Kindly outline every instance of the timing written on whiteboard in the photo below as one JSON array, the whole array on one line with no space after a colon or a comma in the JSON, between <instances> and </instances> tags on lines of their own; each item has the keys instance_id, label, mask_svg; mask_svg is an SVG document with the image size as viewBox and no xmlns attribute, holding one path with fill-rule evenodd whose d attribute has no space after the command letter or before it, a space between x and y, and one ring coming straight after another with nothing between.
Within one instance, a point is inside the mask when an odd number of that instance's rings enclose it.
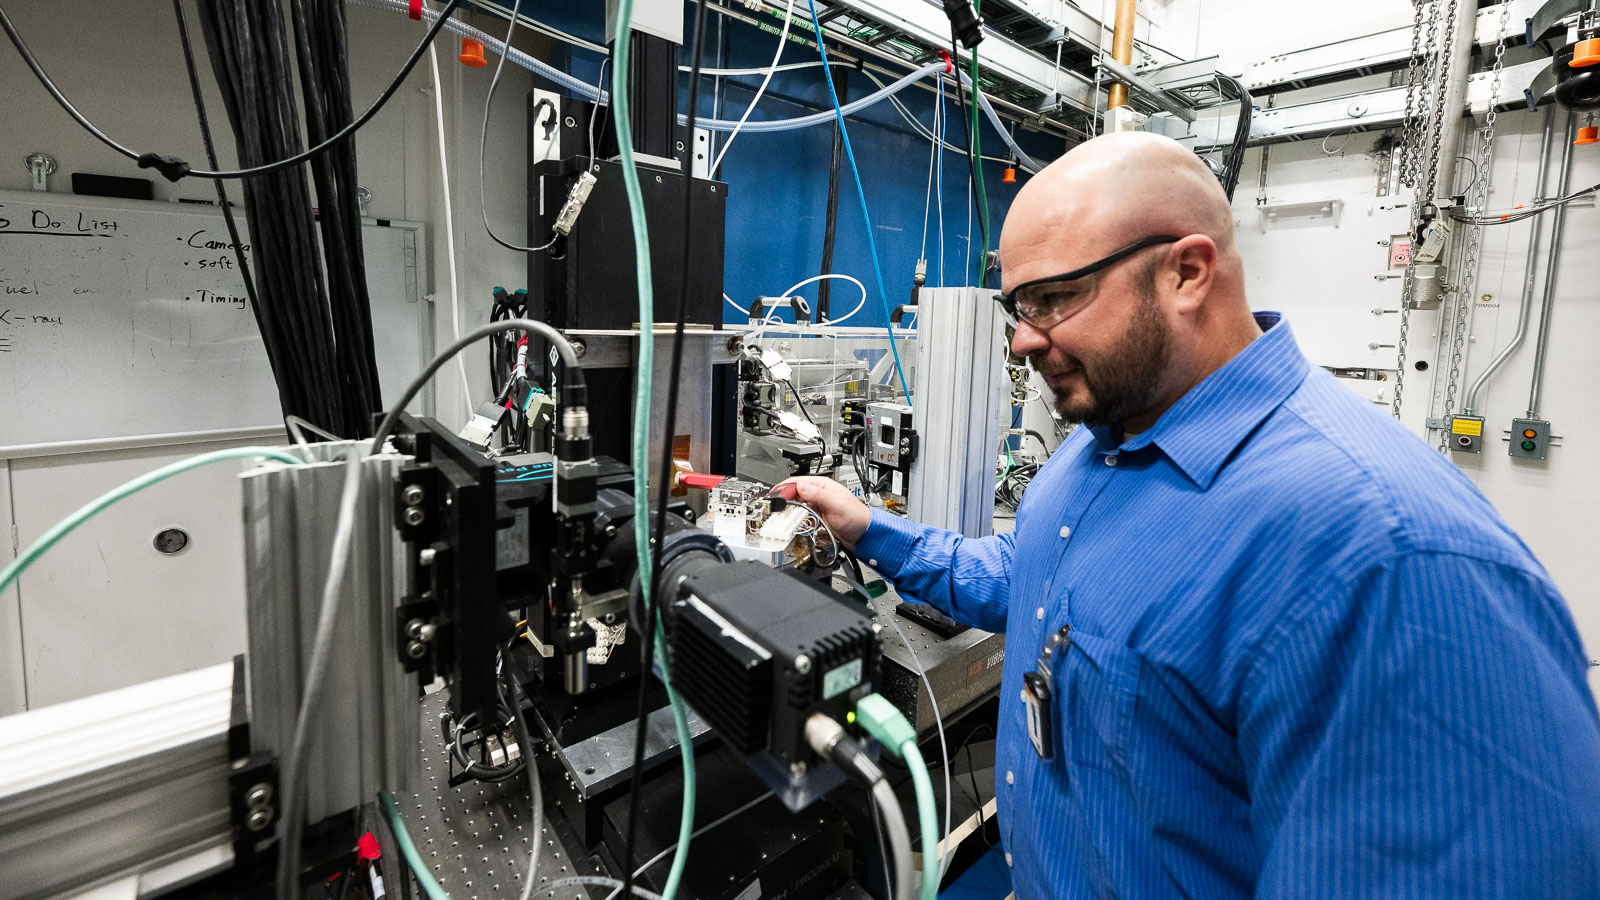
<instances>
[{"instance_id":1,"label":"timing written on whiteboard","mask_svg":"<svg viewBox=\"0 0 1600 900\"><path fill-rule=\"evenodd\" d=\"M23 334L48 335L65 326L82 327L83 309L76 308L74 302L98 302L99 286L76 282L73 270L52 266L49 270L25 268L0 273L0 355L20 350ZM65 214L32 208L25 213L0 205L0 237L11 235L29 241L41 238L72 237L118 238L128 236L125 228L115 219L84 212ZM175 238L183 254L182 266L203 270L236 271L235 245L203 230L187 231ZM235 310L248 310L248 296L238 291L191 288L172 298L180 303ZM237 249L247 253L251 245L243 242ZM95 242L89 252L97 252L101 245Z\"/></svg>"}]
</instances>

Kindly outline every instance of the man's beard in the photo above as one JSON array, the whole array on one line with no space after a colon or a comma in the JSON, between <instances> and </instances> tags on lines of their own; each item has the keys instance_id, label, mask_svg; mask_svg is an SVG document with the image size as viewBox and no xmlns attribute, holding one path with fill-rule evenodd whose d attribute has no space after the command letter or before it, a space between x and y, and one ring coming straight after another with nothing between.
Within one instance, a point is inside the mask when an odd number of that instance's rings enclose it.
<instances>
[{"instance_id":1,"label":"man's beard","mask_svg":"<svg viewBox=\"0 0 1600 900\"><path fill-rule=\"evenodd\" d=\"M1081 390L1073 392L1055 391L1055 407L1059 415L1068 422L1095 425L1119 424L1146 412L1154 405L1161 378L1167 367L1170 348L1170 332L1154 296L1139 296L1139 304L1120 339L1099 361L1080 360L1087 395Z\"/></svg>"}]
</instances>

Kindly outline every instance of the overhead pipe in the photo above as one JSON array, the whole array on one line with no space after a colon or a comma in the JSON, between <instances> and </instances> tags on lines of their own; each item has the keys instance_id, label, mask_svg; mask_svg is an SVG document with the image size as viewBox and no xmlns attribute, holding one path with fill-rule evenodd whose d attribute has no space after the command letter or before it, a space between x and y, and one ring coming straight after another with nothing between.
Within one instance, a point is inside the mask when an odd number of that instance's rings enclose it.
<instances>
[{"instance_id":1,"label":"overhead pipe","mask_svg":"<svg viewBox=\"0 0 1600 900\"><path fill-rule=\"evenodd\" d=\"M1190 124L1196 120L1197 116L1194 110L1168 92L1138 75L1122 63L1108 58L1101 58L1098 62L1100 66L1117 79L1111 86L1112 91L1122 90L1126 96L1127 86L1137 87L1150 101L1163 110Z\"/></svg>"},{"instance_id":2,"label":"overhead pipe","mask_svg":"<svg viewBox=\"0 0 1600 900\"><path fill-rule=\"evenodd\" d=\"M1132 65L1136 20L1137 0L1117 0L1115 10L1111 57L1118 63L1125 67ZM1108 112L1128 104L1128 87L1120 82L1115 82L1109 87L1108 100Z\"/></svg>"},{"instance_id":3,"label":"overhead pipe","mask_svg":"<svg viewBox=\"0 0 1600 900\"><path fill-rule=\"evenodd\" d=\"M1537 260L1540 250L1543 228L1543 215L1534 217L1524 269L1523 284L1516 330L1509 343L1489 364L1473 383L1465 395L1463 411L1465 415L1474 415L1478 395L1492 376L1521 346L1526 336L1531 315L1537 276ZM1547 182L1554 136L1555 104L1551 103L1545 110L1536 180L1538 196L1533 199L1535 204L1542 203L1545 197L1544 188ZM1564 151L1564 157L1570 155L1570 151Z\"/></svg>"},{"instance_id":4,"label":"overhead pipe","mask_svg":"<svg viewBox=\"0 0 1600 900\"><path fill-rule=\"evenodd\" d=\"M1535 351L1535 358L1526 418L1535 419L1539 418L1543 379L1558 272L1559 256L1563 237L1567 205L1563 203L1547 214L1553 216L1551 240L1547 252L1545 281L1541 306L1541 320ZM1554 196L1561 198L1567 196L1571 175L1572 150L1578 117L1569 110L1559 184Z\"/></svg>"}]
</instances>

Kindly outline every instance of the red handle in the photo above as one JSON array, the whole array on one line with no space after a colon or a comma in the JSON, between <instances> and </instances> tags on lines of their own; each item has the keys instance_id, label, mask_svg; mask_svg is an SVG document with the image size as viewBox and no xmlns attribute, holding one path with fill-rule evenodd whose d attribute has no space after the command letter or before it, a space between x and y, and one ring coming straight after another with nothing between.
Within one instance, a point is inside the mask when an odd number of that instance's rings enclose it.
<instances>
[{"instance_id":1,"label":"red handle","mask_svg":"<svg viewBox=\"0 0 1600 900\"><path fill-rule=\"evenodd\" d=\"M678 485L708 490L716 487L726 480L726 476L695 473L678 473L675 480Z\"/></svg>"}]
</instances>

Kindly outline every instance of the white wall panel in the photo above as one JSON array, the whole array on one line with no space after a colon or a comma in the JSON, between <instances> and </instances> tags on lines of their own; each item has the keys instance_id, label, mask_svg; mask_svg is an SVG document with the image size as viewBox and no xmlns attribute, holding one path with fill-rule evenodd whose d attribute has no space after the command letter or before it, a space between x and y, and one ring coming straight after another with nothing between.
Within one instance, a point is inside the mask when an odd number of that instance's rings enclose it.
<instances>
[{"instance_id":1,"label":"white wall panel","mask_svg":"<svg viewBox=\"0 0 1600 900\"><path fill-rule=\"evenodd\" d=\"M0 717L24 710L26 701L21 648L21 615L15 587L0 592ZM14 559L11 513L10 470L7 461L0 461L0 568L8 564Z\"/></svg>"},{"instance_id":2,"label":"white wall panel","mask_svg":"<svg viewBox=\"0 0 1600 900\"><path fill-rule=\"evenodd\" d=\"M237 473L248 463L229 460L179 475L111 506L59 543L24 574L19 582L23 660L26 667L29 709L227 661L244 650L243 529ZM221 442L92 454L11 460L13 504L21 547L25 547L69 513L116 485L173 461L240 442ZM180 527L191 539L186 549L170 556L157 552L152 542L159 530Z\"/></svg>"}]
</instances>

